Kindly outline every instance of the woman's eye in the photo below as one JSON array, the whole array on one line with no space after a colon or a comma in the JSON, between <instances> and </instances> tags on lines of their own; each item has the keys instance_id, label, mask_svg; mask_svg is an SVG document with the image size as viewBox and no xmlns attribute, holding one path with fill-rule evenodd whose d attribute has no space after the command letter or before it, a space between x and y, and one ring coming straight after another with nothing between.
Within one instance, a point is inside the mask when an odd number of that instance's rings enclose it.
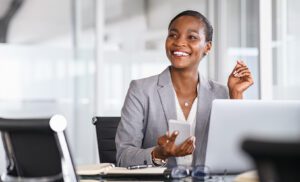
<instances>
[{"instance_id":1,"label":"woman's eye","mask_svg":"<svg viewBox=\"0 0 300 182\"><path fill-rule=\"evenodd\" d=\"M196 40L198 38L196 36L190 35L188 38L191 40Z\"/></svg>"},{"instance_id":2,"label":"woman's eye","mask_svg":"<svg viewBox=\"0 0 300 182\"><path fill-rule=\"evenodd\" d=\"M169 34L168 37L171 38L176 38L178 36L175 34Z\"/></svg>"}]
</instances>

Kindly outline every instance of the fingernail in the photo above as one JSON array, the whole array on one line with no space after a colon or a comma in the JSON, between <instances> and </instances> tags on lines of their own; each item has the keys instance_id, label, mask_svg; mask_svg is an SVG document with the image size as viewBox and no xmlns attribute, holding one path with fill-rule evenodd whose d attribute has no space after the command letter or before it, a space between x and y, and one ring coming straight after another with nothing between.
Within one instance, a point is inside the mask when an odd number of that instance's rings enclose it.
<instances>
[{"instance_id":1,"label":"fingernail","mask_svg":"<svg viewBox=\"0 0 300 182\"><path fill-rule=\"evenodd\" d=\"M237 72L238 71L234 71L233 74L236 74Z\"/></svg>"},{"instance_id":2,"label":"fingernail","mask_svg":"<svg viewBox=\"0 0 300 182\"><path fill-rule=\"evenodd\" d=\"M241 60L238 60L238 63L241 64L245 64L245 62Z\"/></svg>"},{"instance_id":3,"label":"fingernail","mask_svg":"<svg viewBox=\"0 0 300 182\"><path fill-rule=\"evenodd\" d=\"M176 131L174 133L175 135L179 135L177 134L180 132Z\"/></svg>"},{"instance_id":4,"label":"fingernail","mask_svg":"<svg viewBox=\"0 0 300 182\"><path fill-rule=\"evenodd\" d=\"M189 139L194 142L195 141L195 137L193 136Z\"/></svg>"}]
</instances>

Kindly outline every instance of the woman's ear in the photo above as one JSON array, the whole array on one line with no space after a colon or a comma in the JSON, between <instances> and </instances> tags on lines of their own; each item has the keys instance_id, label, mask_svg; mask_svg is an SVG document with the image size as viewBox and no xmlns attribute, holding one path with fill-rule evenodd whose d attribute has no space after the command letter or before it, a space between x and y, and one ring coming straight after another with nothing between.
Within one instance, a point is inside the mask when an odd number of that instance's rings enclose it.
<instances>
[{"instance_id":1,"label":"woman's ear","mask_svg":"<svg viewBox=\"0 0 300 182\"><path fill-rule=\"evenodd\" d=\"M206 42L204 53L206 56L210 51L212 46L212 42L210 41L208 42Z\"/></svg>"}]
</instances>

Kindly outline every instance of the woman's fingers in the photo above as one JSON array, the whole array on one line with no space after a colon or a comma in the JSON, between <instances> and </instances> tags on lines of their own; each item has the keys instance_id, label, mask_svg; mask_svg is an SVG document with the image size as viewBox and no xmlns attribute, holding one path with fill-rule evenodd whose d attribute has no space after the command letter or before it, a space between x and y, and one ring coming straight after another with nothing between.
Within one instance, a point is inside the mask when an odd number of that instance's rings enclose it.
<instances>
[{"instance_id":1,"label":"woman's fingers","mask_svg":"<svg viewBox=\"0 0 300 182\"><path fill-rule=\"evenodd\" d=\"M191 137L186 140L180 145L177 147L176 152L176 156L183 156L191 154L191 151L192 153L195 147L195 137L193 136Z\"/></svg>"},{"instance_id":2,"label":"woman's fingers","mask_svg":"<svg viewBox=\"0 0 300 182\"><path fill-rule=\"evenodd\" d=\"M237 63L237 65L241 65L238 67L236 66L235 70L233 72L233 76L237 78L244 78L248 80L248 81L253 83L252 76L252 75L249 69L245 63L246 62L244 62L240 60L238 60Z\"/></svg>"},{"instance_id":3,"label":"woman's fingers","mask_svg":"<svg viewBox=\"0 0 300 182\"><path fill-rule=\"evenodd\" d=\"M195 148L195 146L194 145L190 145L192 146L188 146L190 147L186 150L187 154L192 154L194 152Z\"/></svg>"},{"instance_id":4,"label":"woman's fingers","mask_svg":"<svg viewBox=\"0 0 300 182\"><path fill-rule=\"evenodd\" d=\"M233 73L229 76L227 85L228 85L230 97L232 99L242 99L243 92L247 89L254 83L253 80L251 73L245 62L238 60L233 72L231 72Z\"/></svg>"},{"instance_id":5,"label":"woman's fingers","mask_svg":"<svg viewBox=\"0 0 300 182\"><path fill-rule=\"evenodd\" d=\"M251 75L251 72L248 70L245 70L241 72L237 75L240 77L249 76Z\"/></svg>"},{"instance_id":6,"label":"woman's fingers","mask_svg":"<svg viewBox=\"0 0 300 182\"><path fill-rule=\"evenodd\" d=\"M241 60L237 60L237 62L231 74L235 75L234 74L236 73L237 69L242 68L246 66L248 66Z\"/></svg>"},{"instance_id":7,"label":"woman's fingers","mask_svg":"<svg viewBox=\"0 0 300 182\"><path fill-rule=\"evenodd\" d=\"M241 71L248 70L248 67L247 66L243 66L238 68L235 70L235 73L240 73Z\"/></svg>"},{"instance_id":8,"label":"woman's fingers","mask_svg":"<svg viewBox=\"0 0 300 182\"><path fill-rule=\"evenodd\" d=\"M168 139L170 140L168 141L174 143L179 133L178 131L174 131Z\"/></svg>"},{"instance_id":9,"label":"woman's fingers","mask_svg":"<svg viewBox=\"0 0 300 182\"><path fill-rule=\"evenodd\" d=\"M241 72L237 75L237 77L246 79L251 81L252 82L253 82L252 77L252 75L250 71L249 70L245 70Z\"/></svg>"},{"instance_id":10,"label":"woman's fingers","mask_svg":"<svg viewBox=\"0 0 300 182\"><path fill-rule=\"evenodd\" d=\"M251 73L248 67L241 67L239 68L235 71L234 71L233 75L236 77L240 77L244 76L245 73L249 73L251 76Z\"/></svg>"},{"instance_id":11,"label":"woman's fingers","mask_svg":"<svg viewBox=\"0 0 300 182\"><path fill-rule=\"evenodd\" d=\"M170 141L170 138L171 136L169 132L167 131L165 135L159 137L158 140L157 144L161 146L166 144L167 143L171 142Z\"/></svg>"},{"instance_id":12,"label":"woman's fingers","mask_svg":"<svg viewBox=\"0 0 300 182\"><path fill-rule=\"evenodd\" d=\"M247 75L251 75L251 72L247 69L248 70L244 70L235 75L235 77L243 77Z\"/></svg>"},{"instance_id":13,"label":"woman's fingers","mask_svg":"<svg viewBox=\"0 0 300 182\"><path fill-rule=\"evenodd\" d=\"M185 152L186 150L186 154L192 154L195 148L195 138L193 139L189 142L189 144L186 149Z\"/></svg>"},{"instance_id":14,"label":"woman's fingers","mask_svg":"<svg viewBox=\"0 0 300 182\"><path fill-rule=\"evenodd\" d=\"M162 135L164 136L159 137L157 141L157 144L161 146L165 144L167 142L168 138L166 135Z\"/></svg>"},{"instance_id":15,"label":"woman's fingers","mask_svg":"<svg viewBox=\"0 0 300 182\"><path fill-rule=\"evenodd\" d=\"M237 63L232 72L232 73L235 77L239 72L243 70L248 69L247 65L242 61L240 60L238 60Z\"/></svg>"},{"instance_id":16,"label":"woman's fingers","mask_svg":"<svg viewBox=\"0 0 300 182\"><path fill-rule=\"evenodd\" d=\"M239 64L243 66L246 66L246 63L242 60L237 60L237 64Z\"/></svg>"},{"instance_id":17,"label":"woman's fingers","mask_svg":"<svg viewBox=\"0 0 300 182\"><path fill-rule=\"evenodd\" d=\"M167 134L159 138L164 141L159 143L162 148L164 154L168 156L183 156L191 154L195 149L195 138L194 136L190 137L183 142L183 143L178 146L175 145L175 141L180 132L176 131L169 135L171 137L167 137Z\"/></svg>"},{"instance_id":18,"label":"woman's fingers","mask_svg":"<svg viewBox=\"0 0 300 182\"><path fill-rule=\"evenodd\" d=\"M243 66L239 65L241 64L236 64L231 74L234 75L237 69Z\"/></svg>"},{"instance_id":19,"label":"woman's fingers","mask_svg":"<svg viewBox=\"0 0 300 182\"><path fill-rule=\"evenodd\" d=\"M175 152L174 152L176 147L175 144L176 137L177 137L179 133L178 131L174 131L172 134L168 133L164 136L166 137L165 140L161 146L162 146L162 151L163 149L165 153L170 156L173 156Z\"/></svg>"}]
</instances>

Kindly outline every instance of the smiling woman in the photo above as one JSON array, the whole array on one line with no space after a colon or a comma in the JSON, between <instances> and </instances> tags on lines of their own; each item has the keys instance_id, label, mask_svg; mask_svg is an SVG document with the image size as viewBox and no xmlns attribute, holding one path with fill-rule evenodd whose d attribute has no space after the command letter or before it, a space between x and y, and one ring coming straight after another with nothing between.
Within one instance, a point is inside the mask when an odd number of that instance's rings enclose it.
<instances>
[{"instance_id":1,"label":"smiling woman","mask_svg":"<svg viewBox=\"0 0 300 182\"><path fill-rule=\"evenodd\" d=\"M121 116L121 121L118 128L116 137L117 159L118 166L126 166L142 164L151 164L159 166L167 164L170 167L178 165L184 165L191 166L204 164L208 131L209 117L212 101L215 99L223 99L227 98L236 99L241 99L244 91L253 84L251 73L243 61L238 61L228 79L228 89L224 86L213 81L205 79L198 71L198 67L201 60L208 54L212 47L212 34L213 30L207 18L197 11L184 11L173 18L170 22L168 30L168 35L165 44L166 53L171 65L160 74L146 78L132 81L126 97ZM167 122L172 119L190 123L193 128L192 136L188 137L182 144L175 145L176 137L181 134L177 131L169 134Z\"/></svg>"}]
</instances>

